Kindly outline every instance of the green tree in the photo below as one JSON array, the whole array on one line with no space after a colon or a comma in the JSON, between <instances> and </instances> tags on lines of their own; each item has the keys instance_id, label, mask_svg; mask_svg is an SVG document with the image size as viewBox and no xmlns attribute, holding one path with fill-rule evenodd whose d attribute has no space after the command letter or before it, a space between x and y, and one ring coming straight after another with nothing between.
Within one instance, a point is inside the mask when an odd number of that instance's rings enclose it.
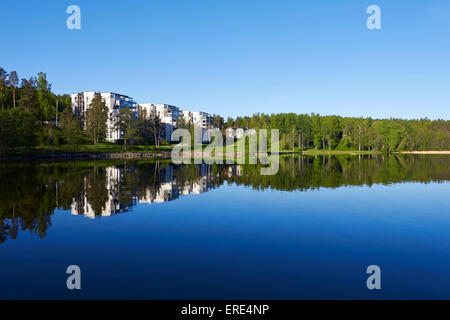
<instances>
[{"instance_id":1,"label":"green tree","mask_svg":"<svg viewBox=\"0 0 450 320\"><path fill-rule=\"evenodd\" d=\"M32 111L25 110L21 110L18 108L10 110L10 112L15 121L18 137L18 145L23 146L32 147L37 145L38 141L37 139L41 132L42 127L39 124L37 119L35 115Z\"/></svg>"},{"instance_id":2,"label":"green tree","mask_svg":"<svg viewBox=\"0 0 450 320\"><path fill-rule=\"evenodd\" d=\"M135 137L138 130L137 121L134 111L130 107L126 107L120 109L117 113L114 119L114 128L120 132L122 136L124 144L124 150L126 150L128 142L132 143Z\"/></svg>"},{"instance_id":3,"label":"green tree","mask_svg":"<svg viewBox=\"0 0 450 320\"><path fill-rule=\"evenodd\" d=\"M92 140L95 146L97 147L98 143L106 137L107 131L108 109L104 101L103 101L100 93L96 93L90 104L90 105L86 112L86 131L88 135Z\"/></svg>"},{"instance_id":4,"label":"green tree","mask_svg":"<svg viewBox=\"0 0 450 320\"><path fill-rule=\"evenodd\" d=\"M67 144L76 146L78 145L82 134L81 131L81 125L80 123L73 113L71 107L66 107L61 114L60 119L60 126L64 131Z\"/></svg>"},{"instance_id":5,"label":"green tree","mask_svg":"<svg viewBox=\"0 0 450 320\"><path fill-rule=\"evenodd\" d=\"M226 121L226 125L225 123L226 128L233 128L234 126L234 120L230 117L228 117Z\"/></svg>"},{"instance_id":6,"label":"green tree","mask_svg":"<svg viewBox=\"0 0 450 320\"><path fill-rule=\"evenodd\" d=\"M176 121L176 128L188 129L186 128L188 128L190 124L189 123L185 117L184 114L181 114L179 118Z\"/></svg>"},{"instance_id":7,"label":"green tree","mask_svg":"<svg viewBox=\"0 0 450 320\"><path fill-rule=\"evenodd\" d=\"M20 91L21 91L19 102L19 106L26 111L32 112L36 113L36 106L37 102L36 91L35 80L31 77L28 81L27 79L23 79L22 78Z\"/></svg>"},{"instance_id":8,"label":"green tree","mask_svg":"<svg viewBox=\"0 0 450 320\"><path fill-rule=\"evenodd\" d=\"M19 83L19 79L16 71L11 71L9 75L9 82L11 86L13 99L13 108L15 108L16 102L16 89Z\"/></svg>"},{"instance_id":9,"label":"green tree","mask_svg":"<svg viewBox=\"0 0 450 320\"><path fill-rule=\"evenodd\" d=\"M45 73L41 72L38 75L36 82L37 91L38 109L39 118L43 121L51 121L55 119L56 111L54 98L51 92L51 84L48 83Z\"/></svg>"},{"instance_id":10,"label":"green tree","mask_svg":"<svg viewBox=\"0 0 450 320\"><path fill-rule=\"evenodd\" d=\"M219 115L214 114L212 118L213 118L213 126L219 128L221 130L222 130L224 125L224 121L223 117L222 117Z\"/></svg>"},{"instance_id":11,"label":"green tree","mask_svg":"<svg viewBox=\"0 0 450 320\"><path fill-rule=\"evenodd\" d=\"M311 115L312 125L312 131L313 143L316 150L320 148L322 144L321 124L321 118L319 115L313 114Z\"/></svg>"},{"instance_id":12,"label":"green tree","mask_svg":"<svg viewBox=\"0 0 450 320\"><path fill-rule=\"evenodd\" d=\"M312 134L311 129L311 120L309 116L305 114L302 114L297 116L296 122L296 126L298 129L298 144L299 148L301 148L308 147L311 139Z\"/></svg>"},{"instance_id":13,"label":"green tree","mask_svg":"<svg viewBox=\"0 0 450 320\"><path fill-rule=\"evenodd\" d=\"M8 85L8 75L6 71L2 68L0 66L0 98L1 110L4 110L4 98L6 86Z\"/></svg>"},{"instance_id":14,"label":"green tree","mask_svg":"<svg viewBox=\"0 0 450 320\"><path fill-rule=\"evenodd\" d=\"M153 129L151 121L146 109L141 108L143 107L138 106L137 115L138 116L137 123L137 132L136 137L137 143L139 143L145 145L147 150L148 149L149 144L154 143L153 137L154 139L153 130Z\"/></svg>"},{"instance_id":15,"label":"green tree","mask_svg":"<svg viewBox=\"0 0 450 320\"><path fill-rule=\"evenodd\" d=\"M12 148L18 145L17 129L17 125L14 119L11 114L8 110L1 110L0 113L0 151Z\"/></svg>"},{"instance_id":16,"label":"green tree","mask_svg":"<svg viewBox=\"0 0 450 320\"><path fill-rule=\"evenodd\" d=\"M163 136L164 132L164 127L160 120L160 119L156 113L156 109L152 109L152 111L149 118L154 136L154 141L156 148L159 148L162 136Z\"/></svg>"}]
</instances>

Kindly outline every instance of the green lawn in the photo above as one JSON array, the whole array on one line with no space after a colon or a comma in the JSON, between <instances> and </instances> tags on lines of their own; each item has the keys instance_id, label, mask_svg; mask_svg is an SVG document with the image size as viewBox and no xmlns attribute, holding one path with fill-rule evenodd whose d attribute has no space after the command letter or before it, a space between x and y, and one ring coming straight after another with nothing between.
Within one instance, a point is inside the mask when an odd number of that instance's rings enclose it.
<instances>
[{"instance_id":1,"label":"green lawn","mask_svg":"<svg viewBox=\"0 0 450 320\"><path fill-rule=\"evenodd\" d=\"M35 154L58 153L87 152L113 153L132 152L154 152L171 151L175 145L163 146L156 148L155 146L129 145L125 151L122 145L106 142L98 143L98 147L92 144L85 144L77 146L62 145L60 146L44 146L33 148L18 147L2 153L10 155ZM335 155L344 154L368 154L379 153L375 151L340 150L334 150L330 151L326 150L318 150L312 149L304 150L296 147L294 150L280 150L279 154L302 153L310 155L316 155L331 154ZM234 151L238 152L237 143L234 143ZM206 148L207 144L202 144L202 151ZM224 153L227 152L225 145L222 149ZM245 152L249 152L247 145ZM268 147L268 152L270 153L270 147Z\"/></svg>"},{"instance_id":2,"label":"green lawn","mask_svg":"<svg viewBox=\"0 0 450 320\"><path fill-rule=\"evenodd\" d=\"M381 153L378 151L368 151L348 150L330 150L332 151L324 150L320 150L310 149L304 151L304 154L313 155L326 155L330 154L332 155L359 154L372 154Z\"/></svg>"},{"instance_id":3,"label":"green lawn","mask_svg":"<svg viewBox=\"0 0 450 320\"><path fill-rule=\"evenodd\" d=\"M112 153L116 153L125 152L123 146L111 143L99 143L98 146L92 145L91 144L87 145L71 146L67 145L55 146L47 146L32 148L27 148L21 147L12 149L4 153L9 154L34 154L57 153L84 152L93 152ZM172 150L173 146L162 146L158 149L154 146L136 146L132 145L127 147L127 152L149 152L168 151Z\"/></svg>"}]
</instances>

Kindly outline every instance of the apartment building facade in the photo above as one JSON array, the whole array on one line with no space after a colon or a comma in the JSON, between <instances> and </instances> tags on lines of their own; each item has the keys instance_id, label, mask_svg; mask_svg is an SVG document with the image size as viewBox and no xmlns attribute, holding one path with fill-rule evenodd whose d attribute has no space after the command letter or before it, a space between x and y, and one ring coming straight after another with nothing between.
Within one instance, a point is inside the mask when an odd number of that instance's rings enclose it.
<instances>
[{"instance_id":1,"label":"apartment building facade","mask_svg":"<svg viewBox=\"0 0 450 320\"><path fill-rule=\"evenodd\" d=\"M127 107L131 108L136 113L137 104L130 96L119 94L112 92L105 92L100 94L108 109L107 130L107 135L106 139L111 142L115 142L122 139L122 133L114 128L115 117L120 109ZM86 116L86 112L95 96L95 91L86 91L85 92L75 93L72 94L72 107L73 113L82 121L83 127Z\"/></svg>"},{"instance_id":2,"label":"apartment building facade","mask_svg":"<svg viewBox=\"0 0 450 320\"><path fill-rule=\"evenodd\" d=\"M253 134L255 133L254 130L249 130L246 128L237 128L235 129L231 128L227 128L225 131L226 136L233 139L235 138L237 139L241 139L247 134Z\"/></svg>"},{"instance_id":3,"label":"apartment building facade","mask_svg":"<svg viewBox=\"0 0 450 320\"><path fill-rule=\"evenodd\" d=\"M147 115L153 114L157 116L160 120L160 121L163 126L164 132L161 138L169 142L172 141L171 136L177 125L177 122L181 116L181 112L179 108L175 106L166 104L143 103L139 105L142 109L146 111Z\"/></svg>"},{"instance_id":4,"label":"apartment building facade","mask_svg":"<svg viewBox=\"0 0 450 320\"><path fill-rule=\"evenodd\" d=\"M196 137L198 143L209 143L213 137L209 129L213 129L213 119L211 115L205 112L197 111L183 111L174 105L164 104L142 103L138 105L130 96L119 94L112 92L105 92L100 94L108 109L107 132L107 141L116 142L122 139L122 133L118 130L114 128L115 117L120 109L127 107L131 108L137 116L137 112L138 106L145 110L148 116L155 115L159 118L163 128L161 139L172 143L171 137L173 132L177 127L178 123L182 115L189 124L194 125L198 133ZM84 127L87 110L95 96L96 92L92 91L86 91L72 94L72 106L73 112L81 121Z\"/></svg>"},{"instance_id":5,"label":"apartment building facade","mask_svg":"<svg viewBox=\"0 0 450 320\"><path fill-rule=\"evenodd\" d=\"M207 143L211 141L212 135L210 129L213 129L213 117L209 114L205 112L198 111L190 112L192 111L183 110L182 114L186 122L194 126L197 131L198 129L198 136L194 138L196 138L196 143Z\"/></svg>"}]
</instances>

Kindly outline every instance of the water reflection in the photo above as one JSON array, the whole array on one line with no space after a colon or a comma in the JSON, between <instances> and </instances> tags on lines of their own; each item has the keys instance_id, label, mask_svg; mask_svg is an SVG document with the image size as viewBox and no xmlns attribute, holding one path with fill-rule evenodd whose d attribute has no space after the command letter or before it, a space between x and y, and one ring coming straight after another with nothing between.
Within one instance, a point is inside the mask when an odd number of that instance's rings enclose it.
<instances>
[{"instance_id":1,"label":"water reflection","mask_svg":"<svg viewBox=\"0 0 450 320\"><path fill-rule=\"evenodd\" d=\"M96 167L92 174L85 176L80 192L76 196L71 207L72 215L83 215L90 218L102 216L108 216L129 211L137 203L162 203L176 199L181 195L200 194L207 191L215 186L212 180L211 166L205 164L193 166L191 175L187 176L180 166L174 166L169 163L161 164L157 162L153 164L139 165L128 164L111 166L103 169Z\"/></svg>"},{"instance_id":2,"label":"water reflection","mask_svg":"<svg viewBox=\"0 0 450 320\"><path fill-rule=\"evenodd\" d=\"M345 186L371 185L377 183L387 184L405 182L440 182L450 180L450 156L441 155L427 156L421 155L380 155L376 156L343 156L285 157L281 159L279 173L273 176L259 176L260 167L253 165L190 165L176 166L167 161L66 162L62 163L29 163L3 164L0 168L0 242L18 238L19 230L31 232L41 238L45 237L51 224L51 216L57 208L70 211L74 215L82 215L89 218L109 216L130 211L137 203L156 204L177 199L181 196L203 193L227 183L248 186L261 191L269 188L287 191L317 189L321 187L334 188Z\"/></svg>"}]
</instances>

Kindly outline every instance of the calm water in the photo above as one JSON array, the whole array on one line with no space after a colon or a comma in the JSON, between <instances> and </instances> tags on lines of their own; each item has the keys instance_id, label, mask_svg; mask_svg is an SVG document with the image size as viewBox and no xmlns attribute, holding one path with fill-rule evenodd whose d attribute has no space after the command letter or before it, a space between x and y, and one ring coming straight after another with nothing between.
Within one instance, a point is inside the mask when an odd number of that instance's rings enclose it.
<instances>
[{"instance_id":1,"label":"calm water","mask_svg":"<svg viewBox=\"0 0 450 320\"><path fill-rule=\"evenodd\" d=\"M261 177L255 166L174 166L167 162L87 162L2 164L0 170L0 298L61 298L204 299L233 299L374 298L450 298L450 156L405 156L282 157L278 175ZM82 269L82 291L69 291L66 287L66 268L74 263ZM366 268L373 264L380 265L382 272L381 291L369 291L366 286Z\"/></svg>"}]
</instances>

